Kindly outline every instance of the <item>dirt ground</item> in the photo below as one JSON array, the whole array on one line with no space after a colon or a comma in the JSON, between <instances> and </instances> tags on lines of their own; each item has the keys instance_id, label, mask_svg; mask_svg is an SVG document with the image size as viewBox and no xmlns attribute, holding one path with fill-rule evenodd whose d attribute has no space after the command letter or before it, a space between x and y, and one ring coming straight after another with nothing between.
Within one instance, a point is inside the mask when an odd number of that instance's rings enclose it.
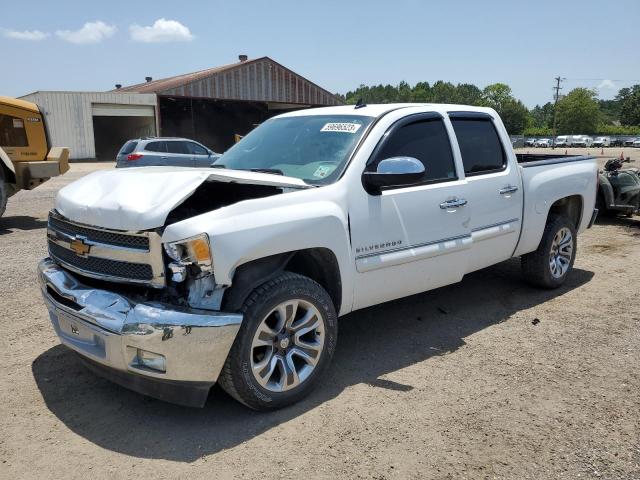
<instances>
[{"instance_id":1,"label":"dirt ground","mask_svg":"<svg viewBox=\"0 0 640 480\"><path fill-rule=\"evenodd\" d=\"M35 263L46 254L45 234L46 216L60 187L89 172L112 164L74 164L71 172L30 192L21 192L10 200L5 217L0 219L1 307L4 334L0 338L0 478L293 478L506 478L510 479L577 478L640 479L640 265L640 217L601 222L580 237L575 271L561 290L544 291L531 288L522 282L517 258L466 277L461 283L355 313L341 319L337 352L324 384L302 403L275 413L250 412L215 387L204 410L183 408L140 396L92 375L83 368L72 353L60 345L50 325L34 276ZM639 162L640 152L629 151Z\"/></svg>"}]
</instances>

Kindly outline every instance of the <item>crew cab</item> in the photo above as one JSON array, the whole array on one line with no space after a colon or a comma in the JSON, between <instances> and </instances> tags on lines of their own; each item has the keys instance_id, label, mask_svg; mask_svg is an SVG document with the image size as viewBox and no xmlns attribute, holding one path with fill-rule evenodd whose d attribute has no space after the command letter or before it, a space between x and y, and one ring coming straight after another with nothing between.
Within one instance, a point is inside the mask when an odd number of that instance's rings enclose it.
<instances>
[{"instance_id":1,"label":"crew cab","mask_svg":"<svg viewBox=\"0 0 640 480\"><path fill-rule=\"evenodd\" d=\"M95 172L61 189L47 223L49 256L39 264L38 277L55 332L94 371L136 391L178 404L202 406L212 385L217 382L233 397L254 410L275 409L302 399L321 380L336 348L338 318L352 311L459 282L466 274L520 256L525 279L542 288L559 288L571 273L577 247L576 237L593 223L598 171L594 157L515 154L501 119L492 108L430 104L330 106L287 113L265 121L206 169L151 167Z\"/></svg>"}]
</instances>

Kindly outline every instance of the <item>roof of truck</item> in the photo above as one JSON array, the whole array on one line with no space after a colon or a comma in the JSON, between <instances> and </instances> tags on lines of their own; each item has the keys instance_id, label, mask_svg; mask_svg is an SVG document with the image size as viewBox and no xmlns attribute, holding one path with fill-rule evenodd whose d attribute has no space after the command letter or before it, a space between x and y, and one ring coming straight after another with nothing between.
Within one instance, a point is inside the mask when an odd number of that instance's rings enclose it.
<instances>
[{"instance_id":1,"label":"roof of truck","mask_svg":"<svg viewBox=\"0 0 640 480\"><path fill-rule=\"evenodd\" d=\"M34 103L23 100L12 98L13 97L0 96L0 103L6 105L34 112L35 113L40 113L38 106Z\"/></svg>"},{"instance_id":2,"label":"roof of truck","mask_svg":"<svg viewBox=\"0 0 640 480\"><path fill-rule=\"evenodd\" d=\"M455 111L480 112L485 113L493 113L493 110L489 108L465 105L443 104L431 103L397 103L393 104L369 104L357 107L355 105L335 106L306 109L289 112L279 116L284 117L318 115L354 115L361 116L378 117L392 110L403 108L407 108L418 107L423 108L427 107L429 111L434 111L443 113Z\"/></svg>"}]
</instances>

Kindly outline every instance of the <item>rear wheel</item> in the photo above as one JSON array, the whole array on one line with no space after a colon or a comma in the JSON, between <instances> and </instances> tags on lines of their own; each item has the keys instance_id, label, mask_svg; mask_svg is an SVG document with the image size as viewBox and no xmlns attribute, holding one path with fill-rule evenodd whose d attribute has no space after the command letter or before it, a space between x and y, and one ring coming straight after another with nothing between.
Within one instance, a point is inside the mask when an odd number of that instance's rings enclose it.
<instances>
[{"instance_id":1,"label":"rear wheel","mask_svg":"<svg viewBox=\"0 0 640 480\"><path fill-rule=\"evenodd\" d=\"M522 270L526 280L533 285L544 288L558 288L563 284L573 267L577 248L577 240L575 228L567 217L560 215L551 215L548 220L539 246L537 250L521 257Z\"/></svg>"},{"instance_id":2,"label":"rear wheel","mask_svg":"<svg viewBox=\"0 0 640 480\"><path fill-rule=\"evenodd\" d=\"M331 361L337 340L337 316L331 299L326 291L313 280L297 274L285 272L257 288L247 299L242 308L243 322L218 381L229 395L254 410L273 410L298 401L308 394L315 386Z\"/></svg>"}]
</instances>

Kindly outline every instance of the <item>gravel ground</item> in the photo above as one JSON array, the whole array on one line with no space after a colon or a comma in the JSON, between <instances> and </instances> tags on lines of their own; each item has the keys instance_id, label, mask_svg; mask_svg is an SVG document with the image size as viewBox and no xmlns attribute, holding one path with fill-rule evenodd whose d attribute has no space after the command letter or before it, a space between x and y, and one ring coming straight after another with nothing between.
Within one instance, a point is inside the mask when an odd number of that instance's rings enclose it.
<instances>
[{"instance_id":1,"label":"gravel ground","mask_svg":"<svg viewBox=\"0 0 640 480\"><path fill-rule=\"evenodd\" d=\"M268 415L249 411L214 387L205 409L188 409L149 399L104 381L85 371L71 352L58 344L39 294L34 275L35 264L46 254L45 233L46 215L59 188L86 173L111 164L74 164L71 172L30 192L22 192L11 199L5 217L0 220L0 254L3 261L0 304L5 333L0 339L0 478L291 478L515 478L519 479L570 478L640 479L640 349L638 297L640 293L640 219L620 219L598 224L580 237L576 268L565 286L557 291L540 291L523 284L516 259L468 276L461 283L355 313L341 319L338 347L332 367L323 384L305 402Z\"/></svg>"}]
</instances>

